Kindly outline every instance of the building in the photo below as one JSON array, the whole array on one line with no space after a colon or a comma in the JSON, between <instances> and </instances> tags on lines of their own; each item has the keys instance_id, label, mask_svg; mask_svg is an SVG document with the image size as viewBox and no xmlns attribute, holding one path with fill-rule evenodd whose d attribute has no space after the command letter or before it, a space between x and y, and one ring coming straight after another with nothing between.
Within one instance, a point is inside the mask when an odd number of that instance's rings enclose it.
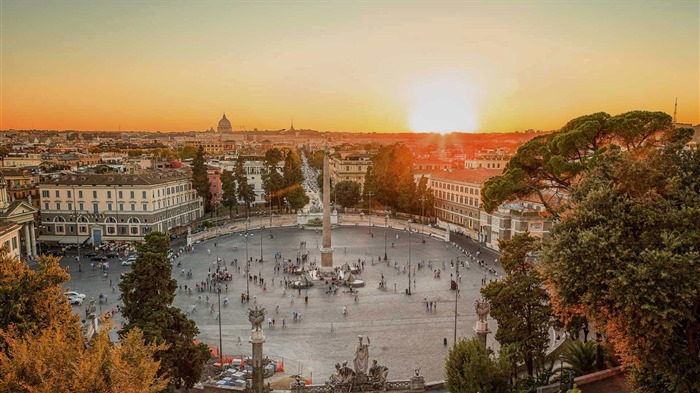
<instances>
[{"instance_id":1,"label":"building","mask_svg":"<svg viewBox=\"0 0 700 393\"><path fill-rule=\"evenodd\" d=\"M21 226L18 224L10 222L0 222L0 252L5 251L12 257L20 258L20 232Z\"/></svg>"},{"instance_id":2,"label":"building","mask_svg":"<svg viewBox=\"0 0 700 393\"><path fill-rule=\"evenodd\" d=\"M426 158L416 158L414 161L414 171L422 173L428 173L440 171L446 171L451 170L452 166L450 161L438 158L424 157Z\"/></svg>"},{"instance_id":3,"label":"building","mask_svg":"<svg viewBox=\"0 0 700 393\"><path fill-rule=\"evenodd\" d=\"M464 169L447 172L441 172L433 173L430 179L430 188L432 188L435 199L434 211L439 225L444 226L450 225L450 230L462 233L475 239L479 237L480 227L481 203L480 196L483 185L486 180L501 173L499 169Z\"/></svg>"},{"instance_id":4,"label":"building","mask_svg":"<svg viewBox=\"0 0 700 393\"><path fill-rule=\"evenodd\" d=\"M40 241L64 244L87 243L95 245L108 241L140 241L150 231L167 231L172 228L185 225L203 216L203 202L191 185L191 172L183 170L170 170L166 171L150 171L138 174L116 173L94 174L70 174L44 180L39 184L42 227Z\"/></svg>"},{"instance_id":5,"label":"building","mask_svg":"<svg viewBox=\"0 0 700 393\"><path fill-rule=\"evenodd\" d=\"M19 168L24 167L37 167L41 165L43 161L41 153L17 153L13 152L2 158L2 167L15 167Z\"/></svg>"},{"instance_id":6,"label":"building","mask_svg":"<svg viewBox=\"0 0 700 393\"><path fill-rule=\"evenodd\" d=\"M500 240L508 240L517 235L529 232L531 236L547 239L549 237L551 228L553 224L549 214L542 203L533 196L501 204L498 209L491 213L483 211L481 215L479 241L485 243L487 247L498 250ZM551 199L549 203L555 203Z\"/></svg>"},{"instance_id":7,"label":"building","mask_svg":"<svg viewBox=\"0 0 700 393\"><path fill-rule=\"evenodd\" d=\"M10 240L10 246L9 250L11 254L29 259L35 258L38 254L36 244L36 234L35 217L38 211L24 200L12 200L7 190L7 184L3 176L0 173L0 247L6 241ZM23 242L24 248L24 253L22 256L21 248Z\"/></svg>"},{"instance_id":8,"label":"building","mask_svg":"<svg viewBox=\"0 0 700 393\"><path fill-rule=\"evenodd\" d=\"M361 191L363 190L367 171L371 163L371 155L366 153L352 153L343 158L339 158L335 157L331 158L329 163L332 185L342 181L353 181L359 183Z\"/></svg>"},{"instance_id":9,"label":"building","mask_svg":"<svg viewBox=\"0 0 700 393\"><path fill-rule=\"evenodd\" d=\"M503 170L512 156L513 155L502 148L494 149L489 149L477 152L473 158L465 160L464 167L474 169L478 168L493 169L499 169Z\"/></svg>"},{"instance_id":10,"label":"building","mask_svg":"<svg viewBox=\"0 0 700 393\"><path fill-rule=\"evenodd\" d=\"M207 166L207 174L210 185L210 188L212 196L211 201L213 206L220 203L222 199L221 168L211 166Z\"/></svg>"},{"instance_id":11,"label":"building","mask_svg":"<svg viewBox=\"0 0 700 393\"><path fill-rule=\"evenodd\" d=\"M5 180L8 194L11 201L24 200L38 210L39 204L39 191L37 186L38 182L38 176L28 167L22 168L0 168L0 174Z\"/></svg>"},{"instance_id":12,"label":"building","mask_svg":"<svg viewBox=\"0 0 700 393\"><path fill-rule=\"evenodd\" d=\"M230 122L226 117L225 113L223 113L223 117L222 118L218 123L217 128L217 132L220 133L227 133L232 132L232 126Z\"/></svg>"}]
</instances>

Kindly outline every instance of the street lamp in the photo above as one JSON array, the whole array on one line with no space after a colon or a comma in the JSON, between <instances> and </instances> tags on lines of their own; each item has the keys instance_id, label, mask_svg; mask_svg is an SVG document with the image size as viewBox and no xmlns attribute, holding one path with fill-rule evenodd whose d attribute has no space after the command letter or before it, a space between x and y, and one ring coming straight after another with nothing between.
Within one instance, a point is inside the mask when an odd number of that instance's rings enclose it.
<instances>
[{"instance_id":1,"label":"street lamp","mask_svg":"<svg viewBox=\"0 0 700 393\"><path fill-rule=\"evenodd\" d=\"M421 237L422 243L425 243L424 236L423 238L424 226L424 205L425 197L424 195L420 197L421 203Z\"/></svg>"},{"instance_id":2,"label":"street lamp","mask_svg":"<svg viewBox=\"0 0 700 393\"><path fill-rule=\"evenodd\" d=\"M222 337L221 314L221 301L220 297L221 289L221 285L219 282L217 291L218 305L218 316L219 338L220 343L219 348L219 362L222 368L223 366L223 356Z\"/></svg>"},{"instance_id":3,"label":"street lamp","mask_svg":"<svg viewBox=\"0 0 700 393\"><path fill-rule=\"evenodd\" d=\"M408 269L409 267L408 276L408 290L407 294L411 296L411 228L410 223L411 225L411 221L410 219L407 221L408 225L409 246L408 261Z\"/></svg>"},{"instance_id":4,"label":"street lamp","mask_svg":"<svg viewBox=\"0 0 700 393\"><path fill-rule=\"evenodd\" d=\"M369 234L372 235L372 231L371 214L371 206L372 208L371 202L371 198L373 194L372 192L368 192L369 200L368 212L369 218Z\"/></svg>"},{"instance_id":5,"label":"street lamp","mask_svg":"<svg viewBox=\"0 0 700 393\"><path fill-rule=\"evenodd\" d=\"M385 222L384 241L384 259L386 262L387 258L387 238L388 222L389 214L385 215Z\"/></svg>"},{"instance_id":6,"label":"street lamp","mask_svg":"<svg viewBox=\"0 0 700 393\"><path fill-rule=\"evenodd\" d=\"M272 239L272 220L273 216L272 211L272 198L270 198L270 235Z\"/></svg>"},{"instance_id":7,"label":"street lamp","mask_svg":"<svg viewBox=\"0 0 700 393\"><path fill-rule=\"evenodd\" d=\"M245 240L246 262L246 278L245 276L246 284L246 300L250 299L249 298L249 264L248 243L248 227L250 220L249 216L248 218L247 216L245 223L246 222Z\"/></svg>"},{"instance_id":8,"label":"street lamp","mask_svg":"<svg viewBox=\"0 0 700 393\"><path fill-rule=\"evenodd\" d=\"M454 344L456 347L457 331L457 322L458 308L459 284L459 258L457 258L456 265L456 271L455 275L456 283L455 299L454 322Z\"/></svg>"}]
</instances>

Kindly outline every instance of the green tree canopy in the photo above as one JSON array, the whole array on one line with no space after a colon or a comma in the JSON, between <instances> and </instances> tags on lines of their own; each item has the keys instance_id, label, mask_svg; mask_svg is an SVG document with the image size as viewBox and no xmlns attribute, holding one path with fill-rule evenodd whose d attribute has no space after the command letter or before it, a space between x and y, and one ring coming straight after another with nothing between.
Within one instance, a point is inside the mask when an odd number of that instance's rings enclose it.
<instances>
[{"instance_id":1,"label":"green tree canopy","mask_svg":"<svg viewBox=\"0 0 700 393\"><path fill-rule=\"evenodd\" d=\"M192 184L199 197L203 198L205 212L211 212L212 198L211 185L209 181L206 164L204 156L204 149L200 146L192 162Z\"/></svg>"},{"instance_id":2,"label":"green tree canopy","mask_svg":"<svg viewBox=\"0 0 700 393\"><path fill-rule=\"evenodd\" d=\"M361 195L360 189L361 187L359 183L352 181L340 181L334 186L335 197L337 201L341 206L348 207L355 207L358 203L360 199Z\"/></svg>"},{"instance_id":3,"label":"green tree canopy","mask_svg":"<svg viewBox=\"0 0 700 393\"><path fill-rule=\"evenodd\" d=\"M254 201L255 197L255 193L252 185L248 183L247 177L244 165L245 164L245 160L243 156L239 156L237 159L234 171L234 178L236 182L237 188L237 193L238 199L242 200L245 204L248 211L250 210L250 204Z\"/></svg>"},{"instance_id":4,"label":"green tree canopy","mask_svg":"<svg viewBox=\"0 0 700 393\"><path fill-rule=\"evenodd\" d=\"M571 200L572 207L553 230L551 239L544 247L541 255L544 271L550 286L556 310L560 315L575 312L586 316L598 329L603 330L626 365L634 371L637 389L642 392L683 392L700 391L700 361L698 344L700 340L700 258L700 152L684 150L679 143L646 152L612 149L591 168L582 182L572 189Z\"/></svg>"},{"instance_id":5,"label":"green tree canopy","mask_svg":"<svg viewBox=\"0 0 700 393\"><path fill-rule=\"evenodd\" d=\"M222 191L223 191L222 199L222 203L229 208L229 214L231 219L233 219L233 208L238 206L237 195L236 183L234 175L231 171L223 170L221 174Z\"/></svg>"},{"instance_id":6,"label":"green tree canopy","mask_svg":"<svg viewBox=\"0 0 700 393\"><path fill-rule=\"evenodd\" d=\"M570 120L566 125L556 132L536 137L520 147L507 165L503 174L487 180L482 191L482 200L487 211L492 211L505 201L535 193L550 212L557 216L561 210L553 201L559 200L560 196L569 192L572 186L578 182L584 173L609 146L616 145L632 150L644 147L659 147L668 142L687 137L688 130L674 129L670 115L661 112L633 111L614 116L601 112L583 116Z\"/></svg>"},{"instance_id":7,"label":"green tree canopy","mask_svg":"<svg viewBox=\"0 0 700 393\"><path fill-rule=\"evenodd\" d=\"M548 337L548 330L552 316L549 296L544 288L544 280L533 263L533 254L538 248L538 240L527 233L515 236L510 240L500 242L501 255L500 262L506 274L504 279L490 283L480 291L491 304L491 315L498 321L498 329L495 337L501 345L516 344L519 354L524 361L529 376L533 376L537 370L544 366L544 354L547 347Z\"/></svg>"},{"instance_id":8,"label":"green tree canopy","mask_svg":"<svg viewBox=\"0 0 700 393\"><path fill-rule=\"evenodd\" d=\"M445 361L445 383L449 392L460 393L505 393L510 392L509 379L509 367L507 363L499 359L495 359L493 352L475 337L468 340L462 339L457 342L455 346L451 348Z\"/></svg>"},{"instance_id":9,"label":"green tree canopy","mask_svg":"<svg viewBox=\"0 0 700 393\"><path fill-rule=\"evenodd\" d=\"M205 362L210 358L210 352L205 344L194 344L194 338L199 332L194 322L186 317L178 308L172 306L178 283L172 277L172 266L167 257L169 246L169 237L163 232L150 232L145 237L145 242L138 246L138 258L119 285L123 296L122 314L128 320L120 334L125 334L137 327L142 331L146 341L167 345L167 349L161 349L156 352L156 359L161 361L159 375L169 377L173 386L177 388L183 387L190 388L200 379Z\"/></svg>"},{"instance_id":10,"label":"green tree canopy","mask_svg":"<svg viewBox=\"0 0 700 393\"><path fill-rule=\"evenodd\" d=\"M370 191L373 195L372 200L402 211L415 213L416 187L413 176L413 155L406 145L398 144L382 146L373 158L366 175L363 198L367 198Z\"/></svg>"}]
</instances>

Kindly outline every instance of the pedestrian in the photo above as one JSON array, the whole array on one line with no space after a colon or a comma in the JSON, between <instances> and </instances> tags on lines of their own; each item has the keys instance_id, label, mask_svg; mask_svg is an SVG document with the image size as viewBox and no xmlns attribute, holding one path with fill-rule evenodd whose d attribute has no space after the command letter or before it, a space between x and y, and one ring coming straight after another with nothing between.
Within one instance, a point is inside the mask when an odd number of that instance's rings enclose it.
<instances>
[{"instance_id":1,"label":"pedestrian","mask_svg":"<svg viewBox=\"0 0 700 393\"><path fill-rule=\"evenodd\" d=\"M284 317L282 320L282 327L285 328L286 328L286 324L285 319Z\"/></svg>"}]
</instances>

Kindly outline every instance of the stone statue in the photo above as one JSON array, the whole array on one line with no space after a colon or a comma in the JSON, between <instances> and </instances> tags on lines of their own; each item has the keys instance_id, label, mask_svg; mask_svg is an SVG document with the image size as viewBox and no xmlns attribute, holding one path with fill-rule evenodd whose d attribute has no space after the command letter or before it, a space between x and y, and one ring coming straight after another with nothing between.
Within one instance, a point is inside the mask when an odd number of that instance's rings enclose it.
<instances>
[{"instance_id":1,"label":"stone statue","mask_svg":"<svg viewBox=\"0 0 700 393\"><path fill-rule=\"evenodd\" d=\"M249 308L247 313L248 313L249 320L252 324L252 329L256 331L260 331L262 327L262 323L264 322L265 318L265 309L257 306L253 309Z\"/></svg>"},{"instance_id":2,"label":"stone statue","mask_svg":"<svg viewBox=\"0 0 700 393\"><path fill-rule=\"evenodd\" d=\"M369 380L374 383L377 383L383 385L386 383L388 372L388 367L378 365L377 359L374 359L372 365L369 370Z\"/></svg>"},{"instance_id":3,"label":"stone statue","mask_svg":"<svg viewBox=\"0 0 700 393\"><path fill-rule=\"evenodd\" d=\"M354 365L355 373L360 374L366 374L368 369L368 365L369 359L368 360L370 340L367 336L367 344L363 344L363 337L358 335L359 342L354 360Z\"/></svg>"},{"instance_id":4,"label":"stone statue","mask_svg":"<svg viewBox=\"0 0 700 393\"><path fill-rule=\"evenodd\" d=\"M475 308L477 315L478 313L479 321L482 322L486 322L486 319L490 311L490 305L488 301L482 298L483 299L476 300L475 304Z\"/></svg>"}]
</instances>

